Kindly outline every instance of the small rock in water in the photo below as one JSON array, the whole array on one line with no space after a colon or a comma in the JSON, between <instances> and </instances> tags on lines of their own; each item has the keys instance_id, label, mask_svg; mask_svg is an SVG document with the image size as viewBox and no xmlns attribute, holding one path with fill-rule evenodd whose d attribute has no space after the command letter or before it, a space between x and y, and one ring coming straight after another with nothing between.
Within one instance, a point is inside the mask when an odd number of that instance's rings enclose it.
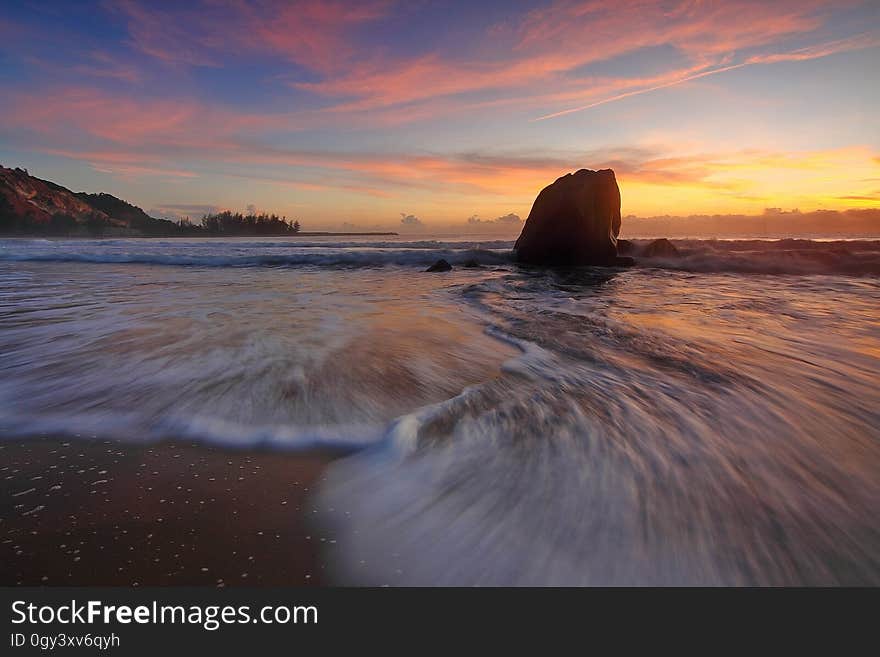
<instances>
[{"instance_id":1,"label":"small rock in water","mask_svg":"<svg viewBox=\"0 0 880 657\"><path fill-rule=\"evenodd\" d=\"M674 257L678 255L678 250L672 242L665 238L659 238L648 244L643 250L641 255L645 257Z\"/></svg>"},{"instance_id":2,"label":"small rock in water","mask_svg":"<svg viewBox=\"0 0 880 657\"><path fill-rule=\"evenodd\" d=\"M465 268L475 269L476 268L482 268L482 266L476 259L470 259L466 261L461 265Z\"/></svg>"},{"instance_id":3,"label":"small rock in water","mask_svg":"<svg viewBox=\"0 0 880 657\"><path fill-rule=\"evenodd\" d=\"M452 266L444 259L440 259L424 271L429 272L443 272L452 270Z\"/></svg>"}]
</instances>

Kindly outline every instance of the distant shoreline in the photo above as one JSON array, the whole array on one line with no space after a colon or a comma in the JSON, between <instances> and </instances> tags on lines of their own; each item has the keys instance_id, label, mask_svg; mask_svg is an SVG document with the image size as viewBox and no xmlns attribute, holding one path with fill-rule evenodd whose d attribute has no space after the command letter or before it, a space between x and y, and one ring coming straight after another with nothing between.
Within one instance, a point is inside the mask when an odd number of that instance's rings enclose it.
<instances>
[{"instance_id":1,"label":"distant shoreline","mask_svg":"<svg viewBox=\"0 0 880 657\"><path fill-rule=\"evenodd\" d=\"M297 233L279 236L289 236L293 237L308 236L399 236L399 233L395 232L332 232L310 231L301 231Z\"/></svg>"}]
</instances>

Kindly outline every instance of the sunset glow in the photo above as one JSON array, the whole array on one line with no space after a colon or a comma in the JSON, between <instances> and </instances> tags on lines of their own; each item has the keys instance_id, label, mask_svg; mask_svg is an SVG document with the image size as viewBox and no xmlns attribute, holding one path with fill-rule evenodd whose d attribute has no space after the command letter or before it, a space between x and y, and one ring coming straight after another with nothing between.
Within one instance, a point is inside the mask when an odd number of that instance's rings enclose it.
<instances>
[{"instance_id":1,"label":"sunset glow","mask_svg":"<svg viewBox=\"0 0 880 657\"><path fill-rule=\"evenodd\" d=\"M546 638L569 621L573 587L595 587L602 600L616 587L880 587L880 0L25 0L0 8L0 583L15 598L51 601L60 585L90 603L133 600L167 598L174 618L133 624L104 619L81 647L166 647L199 636L201 652L259 645L302 634L296 610L318 609L338 636L370 635L346 622L353 617L372 630L448 626L449 611L404 602L396 609L334 602L342 587L446 588L466 599L471 588L566 588L566 601L493 610L507 624L519 614ZM48 637L71 637L59 611L27 602L26 609L49 609L57 620L12 618L11 645L55 649ZM259 599L291 605L293 622L246 615ZM460 616L498 635L480 601ZM198 630L200 609L224 621Z\"/></svg>"},{"instance_id":2,"label":"sunset glow","mask_svg":"<svg viewBox=\"0 0 880 657\"><path fill-rule=\"evenodd\" d=\"M880 57L880 6L874 1L587 2L420 4L392 2L204 2L201 7L131 0L118 2L50 3L6 8L0 18L1 83L0 161L78 190L107 191L134 202L155 216L196 216L213 209L254 207L301 218L310 228L387 227L404 230L462 228L473 215L488 221L512 213L525 217L537 191L558 176L579 168L614 167L621 185L624 213L643 216L727 213L759 214L769 207L805 210L880 207L880 128L876 72ZM420 223L401 224L400 215L418 216Z\"/></svg>"}]
</instances>

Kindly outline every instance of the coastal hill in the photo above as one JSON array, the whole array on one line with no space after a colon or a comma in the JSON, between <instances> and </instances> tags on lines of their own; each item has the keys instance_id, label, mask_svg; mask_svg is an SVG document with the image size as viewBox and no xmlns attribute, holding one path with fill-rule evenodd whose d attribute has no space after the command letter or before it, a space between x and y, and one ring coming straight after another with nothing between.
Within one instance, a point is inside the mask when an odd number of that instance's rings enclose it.
<instances>
[{"instance_id":1,"label":"coastal hill","mask_svg":"<svg viewBox=\"0 0 880 657\"><path fill-rule=\"evenodd\" d=\"M198 224L185 219L177 222L151 217L139 207L106 193L74 192L55 183L32 176L26 169L0 167L0 235L43 235L81 237L110 236L122 237L227 236L260 236L393 235L397 233L333 233L300 231L299 222L272 214L243 214L226 211L204 216Z\"/></svg>"},{"instance_id":2,"label":"coastal hill","mask_svg":"<svg viewBox=\"0 0 880 657\"><path fill-rule=\"evenodd\" d=\"M0 167L0 233L9 234L96 235L161 235L176 234L181 231L175 222L150 217L141 209L109 194L76 193L55 183L32 176L25 169Z\"/></svg>"}]
</instances>

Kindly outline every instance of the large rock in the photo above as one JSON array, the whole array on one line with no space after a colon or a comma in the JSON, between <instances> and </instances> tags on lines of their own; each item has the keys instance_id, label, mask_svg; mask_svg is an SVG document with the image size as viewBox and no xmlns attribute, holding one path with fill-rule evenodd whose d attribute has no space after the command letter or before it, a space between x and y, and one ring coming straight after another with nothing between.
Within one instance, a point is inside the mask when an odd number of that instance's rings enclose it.
<instances>
[{"instance_id":1,"label":"large rock","mask_svg":"<svg viewBox=\"0 0 880 657\"><path fill-rule=\"evenodd\" d=\"M556 265L600 265L623 264L617 256L617 239L620 229L620 194L614 172L609 169L595 171L582 169L558 179L539 193L514 248L518 261L531 264Z\"/></svg>"}]
</instances>

